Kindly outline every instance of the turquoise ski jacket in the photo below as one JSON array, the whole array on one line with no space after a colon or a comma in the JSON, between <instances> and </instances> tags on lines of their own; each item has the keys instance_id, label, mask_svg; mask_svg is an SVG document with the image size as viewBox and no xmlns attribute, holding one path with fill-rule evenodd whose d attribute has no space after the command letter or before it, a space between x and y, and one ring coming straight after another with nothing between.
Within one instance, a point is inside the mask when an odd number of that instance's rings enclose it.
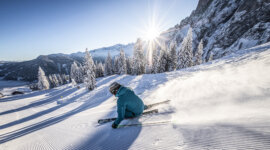
<instances>
[{"instance_id":1,"label":"turquoise ski jacket","mask_svg":"<svg viewBox=\"0 0 270 150\"><path fill-rule=\"evenodd\" d=\"M142 100L134 93L134 91L126 87L122 86L121 86L117 92L116 95L116 97L118 97L117 103L117 107L118 117L115 121L114 124L119 125L121 121L125 118L134 117L136 117L142 114L144 109L144 104Z\"/></svg>"}]
</instances>

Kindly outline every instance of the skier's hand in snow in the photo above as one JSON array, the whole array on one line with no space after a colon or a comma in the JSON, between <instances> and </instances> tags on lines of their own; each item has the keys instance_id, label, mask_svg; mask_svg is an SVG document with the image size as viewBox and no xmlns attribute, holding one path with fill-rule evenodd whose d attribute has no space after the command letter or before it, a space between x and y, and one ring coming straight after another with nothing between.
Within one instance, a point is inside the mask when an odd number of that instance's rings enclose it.
<instances>
[{"instance_id":1,"label":"skier's hand in snow","mask_svg":"<svg viewBox=\"0 0 270 150\"><path fill-rule=\"evenodd\" d=\"M112 125L112 128L116 129L118 125L117 126L114 122Z\"/></svg>"}]
</instances>

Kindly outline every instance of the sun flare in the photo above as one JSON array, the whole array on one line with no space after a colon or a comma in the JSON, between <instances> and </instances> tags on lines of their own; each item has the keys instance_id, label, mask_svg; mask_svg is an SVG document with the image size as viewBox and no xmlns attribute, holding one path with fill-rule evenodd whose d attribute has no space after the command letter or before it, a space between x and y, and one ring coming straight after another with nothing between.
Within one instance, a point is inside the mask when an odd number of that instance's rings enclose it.
<instances>
[{"instance_id":1,"label":"sun flare","mask_svg":"<svg viewBox=\"0 0 270 150\"><path fill-rule=\"evenodd\" d=\"M146 40L151 41L158 37L160 33L159 29L155 27L149 27L146 32L144 37L145 39Z\"/></svg>"},{"instance_id":2,"label":"sun flare","mask_svg":"<svg viewBox=\"0 0 270 150\"><path fill-rule=\"evenodd\" d=\"M162 35L163 32L162 31L164 28L164 23L162 19L162 17L158 17L155 13L155 10L153 13L153 16L149 18L143 23L141 24L143 25L142 28L137 28L137 31L140 33L140 37L143 41L142 49L144 49L146 54L147 62L148 67L152 65L152 57L153 53L157 48L162 46L164 45L163 42L165 38ZM158 18L160 19L157 19Z\"/></svg>"}]
</instances>

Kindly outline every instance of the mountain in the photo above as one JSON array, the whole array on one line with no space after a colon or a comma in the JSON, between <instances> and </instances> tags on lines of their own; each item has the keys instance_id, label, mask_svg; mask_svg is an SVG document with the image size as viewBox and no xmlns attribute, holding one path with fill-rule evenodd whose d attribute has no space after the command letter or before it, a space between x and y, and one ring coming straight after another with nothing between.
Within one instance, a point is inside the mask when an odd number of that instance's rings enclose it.
<instances>
[{"instance_id":1,"label":"mountain","mask_svg":"<svg viewBox=\"0 0 270 150\"><path fill-rule=\"evenodd\" d=\"M100 48L92 50L90 52L92 56L92 57L97 58L99 57L106 58L108 54L109 51L112 57L113 57L117 55L119 55L121 49L123 49L126 55L128 56L132 56L133 52L133 48L134 44L132 43L126 45L118 44L117 44L113 46ZM69 55L72 57L84 57L84 52L76 52L78 53L73 53Z\"/></svg>"},{"instance_id":2,"label":"mountain","mask_svg":"<svg viewBox=\"0 0 270 150\"><path fill-rule=\"evenodd\" d=\"M3 77L3 79L8 80L14 80L33 81L37 79L38 67L41 66L47 75L52 74L58 73L63 74L69 74L71 66L71 65L74 61L80 63L82 63L84 58L84 52L79 52L75 53L69 54L64 54L58 53L60 54L41 55L39 56L35 59L27 61L19 62L0 62L0 77ZM119 44L109 47L105 47L97 49L91 50L90 51L90 52L93 57L94 61L104 61L108 53L109 51L112 57L119 55L121 49L123 49L127 55L127 56L131 56L133 51L133 43L125 45Z\"/></svg>"},{"instance_id":3,"label":"mountain","mask_svg":"<svg viewBox=\"0 0 270 150\"><path fill-rule=\"evenodd\" d=\"M170 42L176 41L179 50L182 41L186 34L189 27L193 27L193 47L195 52L200 39L202 39L204 43L204 52L203 57L207 60L212 54L214 59L222 57L236 51L254 46L265 43L270 41L270 0L199 0L197 8L192 12L190 16L182 20L179 24L172 28L166 31L161 34L162 39L166 39L164 42L169 46Z\"/></svg>"},{"instance_id":4,"label":"mountain","mask_svg":"<svg viewBox=\"0 0 270 150\"><path fill-rule=\"evenodd\" d=\"M197 7L191 14L190 16L184 19L178 24L164 32L159 36L160 42L158 43L164 43L168 48L171 43L175 41L177 45L177 50L181 48L181 43L186 35L189 27L193 27L193 50L195 53L198 43L202 38L204 45L203 59L207 61L211 55L215 59L225 56L233 52L268 42L270 41L270 0L199 0ZM79 52L68 55L64 54L57 54L42 56L40 56L36 59L29 61L5 63L0 66L0 76L4 77L4 79L16 80L20 79L23 80L32 81L36 79L38 66L44 67L45 74L60 73L69 73L70 66L74 61L81 62L83 61L84 52ZM103 61L109 51L112 56L118 55L121 48L123 48L125 52L128 56L132 56L133 44L124 45L118 44L113 46L92 50L90 52L95 60L99 61Z\"/></svg>"},{"instance_id":5,"label":"mountain","mask_svg":"<svg viewBox=\"0 0 270 150\"><path fill-rule=\"evenodd\" d=\"M33 81L37 79L38 67L40 66L45 70L46 74L61 73L67 74L73 61L77 61L76 60L71 58L67 55L63 54L54 54L50 55L43 55L39 56L35 59L29 61L17 62L5 63L0 66L0 76L2 76L7 80L16 80Z\"/></svg>"}]
</instances>

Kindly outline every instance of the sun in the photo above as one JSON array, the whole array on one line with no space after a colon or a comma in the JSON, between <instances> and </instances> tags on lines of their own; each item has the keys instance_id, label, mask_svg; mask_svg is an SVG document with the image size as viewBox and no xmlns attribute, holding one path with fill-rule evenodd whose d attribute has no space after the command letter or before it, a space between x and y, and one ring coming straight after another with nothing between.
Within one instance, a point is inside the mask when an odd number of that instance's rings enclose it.
<instances>
[{"instance_id":1,"label":"sun","mask_svg":"<svg viewBox=\"0 0 270 150\"><path fill-rule=\"evenodd\" d=\"M159 46L163 46L162 40L165 39L162 35L162 29L164 28L164 24L162 20L163 19L159 20L156 19L161 17L156 17L155 13L153 13L153 16L141 24L144 26L140 26L143 28L139 28L135 27L140 34L140 39L142 39L142 49L146 51L145 52L147 60L147 65L151 66L152 64L152 57L153 53Z\"/></svg>"},{"instance_id":2,"label":"sun","mask_svg":"<svg viewBox=\"0 0 270 150\"><path fill-rule=\"evenodd\" d=\"M144 39L148 41L151 41L155 39L159 36L160 32L159 29L153 26L151 27L149 27L146 31L145 36L144 34Z\"/></svg>"},{"instance_id":3,"label":"sun","mask_svg":"<svg viewBox=\"0 0 270 150\"><path fill-rule=\"evenodd\" d=\"M146 62L150 65L152 65L152 57L153 51L154 51L156 46L159 45L159 39L158 41L161 31L158 25L153 23L153 24L149 25L151 26L146 26L145 30L144 30L142 38L145 42L143 46L145 48L146 52L146 56L148 61Z\"/></svg>"}]
</instances>

